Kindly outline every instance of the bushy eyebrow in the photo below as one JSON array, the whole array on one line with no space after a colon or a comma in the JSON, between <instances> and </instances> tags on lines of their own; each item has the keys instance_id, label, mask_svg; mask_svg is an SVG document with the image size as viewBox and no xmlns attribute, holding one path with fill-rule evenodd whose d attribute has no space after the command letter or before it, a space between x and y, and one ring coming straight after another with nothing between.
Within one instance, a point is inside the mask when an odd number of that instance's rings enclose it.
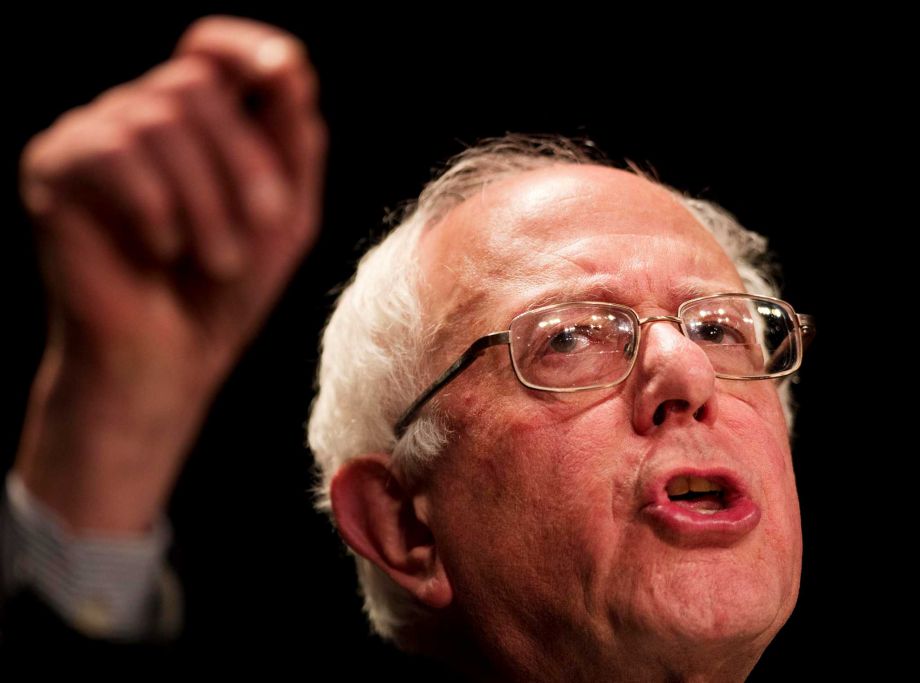
<instances>
[{"instance_id":1,"label":"bushy eyebrow","mask_svg":"<svg viewBox=\"0 0 920 683\"><path fill-rule=\"evenodd\" d=\"M594 300L616 302L618 298L622 298L623 293L618 291L612 286L609 275L603 274L581 276L571 279L567 279L565 283L554 283L528 302L525 310L530 310L548 305L572 301L583 301Z\"/></svg>"},{"instance_id":2,"label":"bushy eyebrow","mask_svg":"<svg viewBox=\"0 0 920 683\"><path fill-rule=\"evenodd\" d=\"M524 310L530 310L553 304L575 301L600 301L630 305L637 303L633 294L618 287L609 274L598 273L569 279L564 283L554 284L528 302ZM668 301L676 312L678 305L687 300L719 292L737 291L737 286L724 285L690 276L673 277L669 283L667 295Z\"/></svg>"},{"instance_id":3,"label":"bushy eyebrow","mask_svg":"<svg viewBox=\"0 0 920 683\"><path fill-rule=\"evenodd\" d=\"M723 292L744 292L743 288L735 284L721 282L717 280L707 280L693 276L682 276L678 278L672 278L668 288L672 303L678 305L690 299Z\"/></svg>"}]
</instances>

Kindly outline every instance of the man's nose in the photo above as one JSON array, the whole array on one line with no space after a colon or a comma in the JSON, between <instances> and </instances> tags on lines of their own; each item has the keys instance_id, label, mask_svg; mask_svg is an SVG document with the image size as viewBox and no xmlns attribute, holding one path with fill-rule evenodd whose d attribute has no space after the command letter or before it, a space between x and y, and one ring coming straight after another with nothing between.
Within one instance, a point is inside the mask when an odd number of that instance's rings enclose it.
<instances>
[{"instance_id":1,"label":"man's nose","mask_svg":"<svg viewBox=\"0 0 920 683\"><path fill-rule=\"evenodd\" d=\"M708 357L703 349L684 335L675 322L667 320L654 320L643 324L641 342L631 379L634 394L633 407L633 424L636 432L645 435L667 427L675 427L696 422L712 424L717 414L717 402L715 390L715 373Z\"/></svg>"}]
</instances>

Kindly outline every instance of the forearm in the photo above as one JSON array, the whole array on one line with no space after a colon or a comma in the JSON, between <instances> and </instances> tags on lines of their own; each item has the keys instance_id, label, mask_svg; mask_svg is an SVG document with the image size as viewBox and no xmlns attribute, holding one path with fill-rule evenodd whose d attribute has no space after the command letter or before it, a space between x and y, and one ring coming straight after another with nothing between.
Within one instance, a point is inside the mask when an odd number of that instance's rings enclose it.
<instances>
[{"instance_id":1,"label":"forearm","mask_svg":"<svg viewBox=\"0 0 920 683\"><path fill-rule=\"evenodd\" d=\"M3 570L1 591L6 599L29 588L71 627L88 636L113 640L148 640L175 637L181 621L181 591L164 561L171 539L171 530L164 511L177 473L206 412L210 396L192 387L195 377L179 382L164 375L163 369L133 363L129 372L103 359L68 357L52 342L44 356L32 388L22 440L0 514L0 557Z\"/></svg>"},{"instance_id":2,"label":"forearm","mask_svg":"<svg viewBox=\"0 0 920 683\"><path fill-rule=\"evenodd\" d=\"M200 427L211 397L197 389L193 379L158 378L148 369L130 378L93 364L64 359L62 353L50 348L43 360L32 389L20 449L14 467L33 496L54 511L73 534L148 532L164 509L184 457Z\"/></svg>"}]
</instances>

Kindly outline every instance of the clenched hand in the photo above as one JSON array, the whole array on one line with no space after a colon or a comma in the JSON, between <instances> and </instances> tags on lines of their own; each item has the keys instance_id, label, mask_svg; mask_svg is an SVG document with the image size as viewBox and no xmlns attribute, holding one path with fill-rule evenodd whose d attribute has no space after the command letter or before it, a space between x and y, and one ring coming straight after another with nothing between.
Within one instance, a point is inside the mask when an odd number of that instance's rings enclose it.
<instances>
[{"instance_id":1,"label":"clenched hand","mask_svg":"<svg viewBox=\"0 0 920 683\"><path fill-rule=\"evenodd\" d=\"M318 231L327 135L317 104L318 82L302 43L275 27L232 17L208 17L193 24L182 37L171 59L134 81L108 91L89 104L69 112L26 145L21 164L22 199L38 230L41 263L49 295L49 340L30 398L24 434L15 466L30 490L59 514L75 532L134 532L147 530L165 504L184 457L200 427L213 396L260 325Z\"/></svg>"}]
</instances>

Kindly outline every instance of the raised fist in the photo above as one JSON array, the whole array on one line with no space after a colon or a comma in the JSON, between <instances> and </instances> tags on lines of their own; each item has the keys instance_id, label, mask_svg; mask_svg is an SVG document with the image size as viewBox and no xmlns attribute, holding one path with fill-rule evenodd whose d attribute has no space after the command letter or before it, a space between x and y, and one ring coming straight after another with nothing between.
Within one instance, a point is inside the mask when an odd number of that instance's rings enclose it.
<instances>
[{"instance_id":1,"label":"raised fist","mask_svg":"<svg viewBox=\"0 0 920 683\"><path fill-rule=\"evenodd\" d=\"M30 488L79 528L143 528L164 503L181 460L199 428L210 400L267 314L291 272L314 239L319 225L327 135L318 107L318 80L301 42L276 27L233 17L208 17L193 24L182 37L171 59L138 79L107 91L89 104L67 113L27 145L21 163L22 198L38 229L41 263L50 296L49 344L32 393L24 438L16 464ZM129 476L142 482L124 489L122 479ZM98 505L89 509L86 496L96 496Z\"/></svg>"}]
</instances>

